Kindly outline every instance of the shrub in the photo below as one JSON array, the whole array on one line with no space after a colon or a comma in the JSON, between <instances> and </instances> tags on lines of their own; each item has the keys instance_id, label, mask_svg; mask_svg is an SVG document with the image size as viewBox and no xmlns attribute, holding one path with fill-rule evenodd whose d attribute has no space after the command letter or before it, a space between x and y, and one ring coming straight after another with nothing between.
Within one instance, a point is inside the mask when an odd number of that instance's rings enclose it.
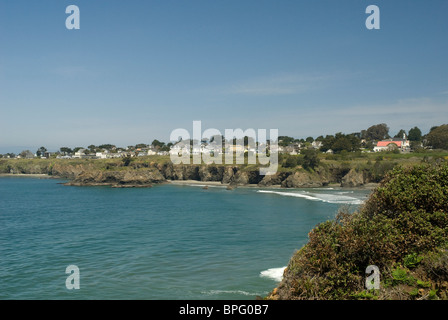
<instances>
[{"instance_id":1,"label":"shrub","mask_svg":"<svg viewBox=\"0 0 448 320\"><path fill-rule=\"evenodd\" d=\"M408 268L414 268L418 266L423 259L423 257L416 254L415 252L404 257L403 261L403 265Z\"/></svg>"},{"instance_id":2,"label":"shrub","mask_svg":"<svg viewBox=\"0 0 448 320\"><path fill-rule=\"evenodd\" d=\"M402 284L417 286L421 280L410 274L410 269L420 267L439 279L448 279L448 254L446 250L436 251L447 243L448 231L448 163L439 165L420 165L410 168L397 167L388 173L380 185L361 208L353 214L341 211L334 220L324 222L316 226L309 234L309 242L292 257L283 281L279 287L285 299L331 299L368 298L360 294L364 290L365 270L368 265L376 265L382 270L391 270L384 274L385 284L392 286ZM422 256L428 256L428 252L439 252L424 260Z\"/></svg>"}]
</instances>

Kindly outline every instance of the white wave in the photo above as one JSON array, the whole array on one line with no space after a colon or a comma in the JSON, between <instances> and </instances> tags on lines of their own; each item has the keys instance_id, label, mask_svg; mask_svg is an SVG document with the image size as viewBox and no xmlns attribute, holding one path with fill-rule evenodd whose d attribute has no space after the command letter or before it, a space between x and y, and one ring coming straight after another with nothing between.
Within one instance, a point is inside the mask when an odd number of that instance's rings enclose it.
<instances>
[{"instance_id":1,"label":"white wave","mask_svg":"<svg viewBox=\"0 0 448 320\"><path fill-rule=\"evenodd\" d=\"M271 268L260 272L260 277L262 277L269 278L278 282L279 282L282 280L284 271L286 269L286 265L285 267L277 268Z\"/></svg>"},{"instance_id":2,"label":"white wave","mask_svg":"<svg viewBox=\"0 0 448 320\"><path fill-rule=\"evenodd\" d=\"M264 293L251 293L246 291L240 290L210 290L206 291L203 291L200 293L210 295L230 294L236 294L248 296L258 296L266 294Z\"/></svg>"},{"instance_id":3,"label":"white wave","mask_svg":"<svg viewBox=\"0 0 448 320\"><path fill-rule=\"evenodd\" d=\"M317 200L315 197L309 196L305 194L300 193L286 192L282 192L266 190L259 190L256 192L263 193L267 193L280 195L285 196L296 197L305 198L311 200Z\"/></svg>"},{"instance_id":4,"label":"white wave","mask_svg":"<svg viewBox=\"0 0 448 320\"><path fill-rule=\"evenodd\" d=\"M201 184L185 184L188 186L196 187L200 187L204 188L202 187L215 188L226 188L226 186L217 185Z\"/></svg>"},{"instance_id":5,"label":"white wave","mask_svg":"<svg viewBox=\"0 0 448 320\"><path fill-rule=\"evenodd\" d=\"M363 200L353 197L346 196L342 195L330 194L317 193L301 192L283 192L267 190L259 190L256 192L275 194L283 196L296 197L303 198L314 201L320 201L328 203L343 204L362 204Z\"/></svg>"}]
</instances>

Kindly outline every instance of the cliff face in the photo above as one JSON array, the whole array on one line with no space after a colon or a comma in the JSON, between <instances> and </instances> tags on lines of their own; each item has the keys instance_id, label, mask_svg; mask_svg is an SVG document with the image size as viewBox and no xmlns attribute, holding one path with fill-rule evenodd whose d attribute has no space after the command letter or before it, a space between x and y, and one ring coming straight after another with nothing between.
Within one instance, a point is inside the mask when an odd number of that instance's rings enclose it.
<instances>
[{"instance_id":1,"label":"cliff face","mask_svg":"<svg viewBox=\"0 0 448 320\"><path fill-rule=\"evenodd\" d=\"M76 176L72 181L65 184L68 185L73 185L77 186L88 185L94 186L109 185L113 187L151 187L153 183L160 183L165 181L165 177L157 170L146 170L124 171L109 171L93 170L91 171L85 171Z\"/></svg>"},{"instance_id":2,"label":"cliff face","mask_svg":"<svg viewBox=\"0 0 448 320\"><path fill-rule=\"evenodd\" d=\"M302 169L285 171L281 170L273 175L265 176L259 175L259 169L235 165L174 165L169 162L162 163L152 162L136 162L126 166L119 162L103 162L99 160L89 161L59 161L43 160L35 161L31 160L27 162L10 161L4 167L0 168L1 173L42 173L70 180L66 185L107 185L115 187L147 187L170 180L216 181L234 187L240 185L256 185L260 187L279 186L285 188L308 188L325 186L331 183L337 183L344 187L359 187L369 182L369 176L363 172L348 168L331 167L325 170L317 168L313 173Z\"/></svg>"},{"instance_id":3,"label":"cliff face","mask_svg":"<svg viewBox=\"0 0 448 320\"><path fill-rule=\"evenodd\" d=\"M370 180L366 174L362 171L358 171L355 169L350 169L350 171L342 178L341 185L343 187L357 187L362 186L370 182Z\"/></svg>"},{"instance_id":4,"label":"cliff face","mask_svg":"<svg viewBox=\"0 0 448 320\"><path fill-rule=\"evenodd\" d=\"M301 172L296 172L290 175L284 180L282 181L281 186L287 188L300 188L319 187L323 186L325 183L328 184L319 174L306 172L307 171L299 171Z\"/></svg>"}]
</instances>

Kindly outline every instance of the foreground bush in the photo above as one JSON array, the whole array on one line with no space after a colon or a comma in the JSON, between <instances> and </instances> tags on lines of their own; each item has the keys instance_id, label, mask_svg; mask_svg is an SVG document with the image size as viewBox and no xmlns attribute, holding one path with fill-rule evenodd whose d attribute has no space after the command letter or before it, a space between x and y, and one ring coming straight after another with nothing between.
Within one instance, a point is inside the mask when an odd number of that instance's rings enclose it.
<instances>
[{"instance_id":1,"label":"foreground bush","mask_svg":"<svg viewBox=\"0 0 448 320\"><path fill-rule=\"evenodd\" d=\"M448 254L446 249L448 242L448 163L436 165L425 164L409 168L397 167L389 173L362 207L356 212L351 214L341 210L333 221L328 221L320 224L309 233L309 242L292 257L284 275L283 280L268 298L275 299L433 299L446 298L448 286ZM380 271L380 290L365 290L366 268L370 265L376 265Z\"/></svg>"}]
</instances>

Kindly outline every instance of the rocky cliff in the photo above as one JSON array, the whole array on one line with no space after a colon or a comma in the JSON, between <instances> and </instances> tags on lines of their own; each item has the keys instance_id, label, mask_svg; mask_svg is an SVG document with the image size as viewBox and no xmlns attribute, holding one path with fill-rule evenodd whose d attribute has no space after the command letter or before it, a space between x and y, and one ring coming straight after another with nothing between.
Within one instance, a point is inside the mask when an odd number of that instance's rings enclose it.
<instances>
[{"instance_id":1,"label":"rocky cliff","mask_svg":"<svg viewBox=\"0 0 448 320\"><path fill-rule=\"evenodd\" d=\"M306 188L321 187L330 184L339 184L344 187L358 187L370 182L369 175L362 171L351 168L332 167L323 169L318 167L314 172L298 168L289 170L279 170L275 175L263 176L259 174L259 168L235 165L174 165L169 162L162 163L154 162L135 162L128 166L124 166L121 162L110 162L98 160L88 161L80 161L48 160L38 161L28 160L28 162L12 160L0 167L0 173L44 173L69 180L68 185L80 186L89 185L93 186L104 185L115 187L147 187L172 180L192 180L206 182L210 181L219 182L232 187L248 185L256 185L260 187L278 186L285 188Z\"/></svg>"}]
</instances>

